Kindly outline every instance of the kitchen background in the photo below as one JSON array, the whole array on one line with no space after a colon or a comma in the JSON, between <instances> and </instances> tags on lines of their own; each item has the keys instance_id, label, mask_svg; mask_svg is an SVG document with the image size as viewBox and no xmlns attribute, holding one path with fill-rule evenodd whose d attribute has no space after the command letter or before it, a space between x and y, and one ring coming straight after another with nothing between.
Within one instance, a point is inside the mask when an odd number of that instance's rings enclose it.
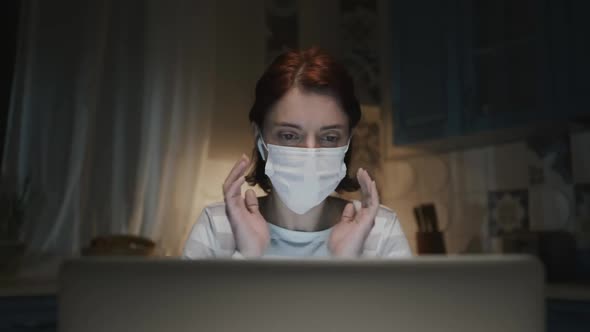
<instances>
[{"instance_id":1,"label":"kitchen background","mask_svg":"<svg viewBox=\"0 0 590 332\"><path fill-rule=\"evenodd\" d=\"M584 51L584 3L580 1L463 1L305 0L243 1L219 0L200 6L208 11L205 29L191 30L190 20L199 20L198 4L179 2L164 11L157 2L128 2L118 7L99 6L99 1L84 9L75 2L64 2L52 9L32 0L23 12L14 1L12 40L16 45L18 19L35 21L24 13L45 8L38 34L50 38L65 31L71 40L65 47L79 43L91 48L98 42L70 33L77 24L105 24L100 13L114 13L108 24L105 60L90 58L80 68L90 68L80 81L67 81L69 85L92 89L94 75L115 87L112 91L137 98L125 105L114 97L95 107L114 114L105 117L89 135L99 142L112 133L116 136L87 151L79 183L74 183L81 202L59 207L60 184L52 177L59 190L50 192L57 206L36 224L29 223L26 239L37 251L78 252L94 236L113 231L143 235L154 239L163 255L177 255L202 206L222 200L221 184L239 155L253 151L252 133L247 117L256 81L268 63L284 48L322 47L342 60L354 76L365 117L356 134L357 155L352 168L366 166L377 180L383 203L396 211L413 249L417 254L415 206L434 203L448 254L499 250L494 240L500 235L525 230L563 230L573 234L579 249L590 248L590 137L585 85L588 69ZM169 141L137 131L132 110L144 101L158 113L167 95L183 94L171 72L207 77L207 88L212 92L198 108L205 116L195 116L179 125L185 141ZM118 174L111 158L152 155L174 161L152 171L135 161ZM141 59L149 66L180 43L191 45L177 63L168 61L155 70L141 73ZM26 157L13 158L20 145L7 142L4 153L4 175ZM68 67L58 47L39 43L39 51L58 63L50 68ZM29 91L46 107L44 80L37 80ZM52 113L40 111L38 131L54 124ZM31 61L31 68L44 68L43 57L17 58L17 65ZM128 182L134 176L145 180L138 200ZM5 102L19 108L22 95L5 93ZM64 118L64 128L80 118L76 108ZM74 71L52 72L40 71L50 79L61 75L67 80ZM174 113L194 106L194 99L180 100ZM69 100L49 99L57 110L69 108ZM89 17L81 23L68 14L70 7ZM133 84L152 81L151 90L132 91ZM177 22L178 41L163 33ZM64 167L57 162L50 169L67 178ZM110 167L114 170L108 182L99 171ZM51 153L34 153L27 158L52 158ZM60 217L59 227L50 227L46 219ZM93 72L96 63L114 71ZM129 127L108 125L124 118ZM3 131L11 118L3 112ZM101 191L114 193L110 198L99 197ZM101 228L109 218L118 222ZM143 41L130 38L135 35L147 36ZM161 187L157 195L145 194ZM90 94L82 98L105 98Z\"/></svg>"},{"instance_id":2,"label":"kitchen background","mask_svg":"<svg viewBox=\"0 0 590 332\"><path fill-rule=\"evenodd\" d=\"M355 135L355 159L351 168L366 167L377 181L383 204L396 211L413 251L418 255L416 206L434 204L445 247L429 247L450 254L508 251L543 253L549 278L546 290L548 331L588 331L589 294L586 280L590 279L590 141L587 81L590 76L587 45L589 1L579 0L396 0L259 0L173 1L145 0L111 1L62 1L15 0L2 3L7 27L1 31L6 49L0 116L2 163L0 238L0 330L57 331L57 273L63 258L82 254L99 255L142 254L179 255L189 232L204 205L222 200L221 185L239 155L253 151L252 130L247 119L256 81L273 56L285 48L320 46L343 61L355 78L364 118ZM28 188L26 204L21 205L22 188ZM577 275L572 275L572 258L576 260ZM531 235L538 231L548 236L543 239Z\"/></svg>"},{"instance_id":3,"label":"kitchen background","mask_svg":"<svg viewBox=\"0 0 590 332\"><path fill-rule=\"evenodd\" d=\"M320 2L308 1L274 1L239 3L219 3L224 20L218 20L217 85L231 87L232 98L227 98L227 89L217 90L207 147L207 157L201 171L203 182L199 183L200 202L204 205L222 199L219 187L235 160L244 152L249 154L253 146L250 128L245 120L255 81L266 63L283 47L305 47L320 45L342 58L355 77L359 96L364 106L365 118L363 125L372 138L359 134L364 144L371 140L372 156L361 156L358 163L370 169L379 180L382 203L397 211L412 247L416 249L414 234L417 230L413 209L417 205L431 202L435 204L449 254L492 250L491 237L501 229L562 230L577 232L580 246L589 246L588 235L590 228L589 206L590 160L590 133L566 122L566 128L556 126L533 131L526 131L536 122L523 126L520 134L512 135L497 128L495 137L473 144L479 134L465 135L453 141L453 134L441 134L436 138L393 147L392 102L392 85L405 83L393 81L390 72L396 59L390 38L392 26L388 19L391 3L384 1L367 0L359 1L329 0ZM243 16L244 11L259 14L258 20ZM504 122L505 127L518 126L517 120ZM400 131L425 130L397 126ZM440 141L452 141L441 148ZM497 21L491 28L501 29ZM500 1L500 6L510 4Z\"/></svg>"}]
</instances>

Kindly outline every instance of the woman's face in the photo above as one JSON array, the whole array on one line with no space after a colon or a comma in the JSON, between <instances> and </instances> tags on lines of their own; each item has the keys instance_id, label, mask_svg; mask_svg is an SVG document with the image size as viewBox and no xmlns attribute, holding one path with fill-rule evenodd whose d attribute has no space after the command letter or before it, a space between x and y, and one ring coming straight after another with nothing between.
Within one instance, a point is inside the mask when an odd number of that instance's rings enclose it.
<instances>
[{"instance_id":1,"label":"woman's face","mask_svg":"<svg viewBox=\"0 0 590 332\"><path fill-rule=\"evenodd\" d=\"M287 146L309 148L326 148L343 146L347 144L350 135L347 115L334 98L330 96L311 92L302 92L297 88L293 88L284 95L274 106L265 118L263 134L264 141L269 144Z\"/></svg>"}]
</instances>

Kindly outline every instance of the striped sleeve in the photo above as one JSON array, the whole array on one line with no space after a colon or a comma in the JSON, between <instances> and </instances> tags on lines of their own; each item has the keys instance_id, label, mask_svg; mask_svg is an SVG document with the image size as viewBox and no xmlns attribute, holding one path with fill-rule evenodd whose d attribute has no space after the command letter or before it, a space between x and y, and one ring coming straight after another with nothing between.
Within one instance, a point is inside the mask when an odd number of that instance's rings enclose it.
<instances>
[{"instance_id":1,"label":"striped sleeve","mask_svg":"<svg viewBox=\"0 0 590 332\"><path fill-rule=\"evenodd\" d=\"M398 258L411 257L412 253L404 233L397 215L391 210L387 209L387 219L382 230L382 235L380 239L376 256L383 258Z\"/></svg>"},{"instance_id":2,"label":"striped sleeve","mask_svg":"<svg viewBox=\"0 0 590 332\"><path fill-rule=\"evenodd\" d=\"M210 258L217 256L215 255L217 244L212 225L212 219L209 215L207 209L203 209L203 210L197 221L193 226L191 230L188 238L185 244L182 256L183 258L188 259Z\"/></svg>"},{"instance_id":3,"label":"striped sleeve","mask_svg":"<svg viewBox=\"0 0 590 332\"><path fill-rule=\"evenodd\" d=\"M183 252L183 258L188 259L213 258L230 258L228 257L240 258L236 253L235 242L229 221L225 213L225 205L222 203L216 203L208 206L204 209L197 221L194 225L185 244Z\"/></svg>"}]
</instances>

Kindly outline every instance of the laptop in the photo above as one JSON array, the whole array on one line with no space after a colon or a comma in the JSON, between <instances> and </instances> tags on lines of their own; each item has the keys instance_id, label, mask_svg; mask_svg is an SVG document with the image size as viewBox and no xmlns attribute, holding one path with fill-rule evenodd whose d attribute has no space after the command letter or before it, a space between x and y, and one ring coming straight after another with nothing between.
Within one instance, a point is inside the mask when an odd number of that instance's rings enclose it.
<instances>
[{"instance_id":1,"label":"laptop","mask_svg":"<svg viewBox=\"0 0 590 332\"><path fill-rule=\"evenodd\" d=\"M58 326L60 332L126 332L130 331L153 332L160 331L183 332L187 331L226 332L306 332L311 331L364 332L404 331L469 332L477 331L536 332L544 330L544 276L542 264L531 256L422 256L410 259L384 260L208 260L191 261L178 259L117 258L83 258L66 261L61 267L58 300L59 319Z\"/></svg>"}]
</instances>

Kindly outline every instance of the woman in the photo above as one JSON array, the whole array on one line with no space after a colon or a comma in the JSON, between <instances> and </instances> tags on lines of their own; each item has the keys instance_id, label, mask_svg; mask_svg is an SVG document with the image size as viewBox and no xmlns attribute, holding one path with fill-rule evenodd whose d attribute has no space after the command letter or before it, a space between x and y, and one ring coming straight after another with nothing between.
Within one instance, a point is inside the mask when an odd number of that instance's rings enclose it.
<instances>
[{"instance_id":1,"label":"woman","mask_svg":"<svg viewBox=\"0 0 590 332\"><path fill-rule=\"evenodd\" d=\"M251 162L244 154L230 172L223 186L224 202L206 207L191 232L184 249L184 258L227 257L406 257L412 255L395 213L380 205L375 183L364 169L358 169L356 179L347 175L353 131L361 116L360 106L355 96L352 80L344 68L328 55L316 48L299 52L291 51L279 56L257 82L255 100L249 115L255 134L255 146ZM336 191L355 191L360 188L363 202L356 201L350 202L332 195ZM259 185L268 195L258 198L251 188L242 196L241 187L246 180L251 186ZM250 173L244 178L246 171L251 168Z\"/></svg>"}]
</instances>

